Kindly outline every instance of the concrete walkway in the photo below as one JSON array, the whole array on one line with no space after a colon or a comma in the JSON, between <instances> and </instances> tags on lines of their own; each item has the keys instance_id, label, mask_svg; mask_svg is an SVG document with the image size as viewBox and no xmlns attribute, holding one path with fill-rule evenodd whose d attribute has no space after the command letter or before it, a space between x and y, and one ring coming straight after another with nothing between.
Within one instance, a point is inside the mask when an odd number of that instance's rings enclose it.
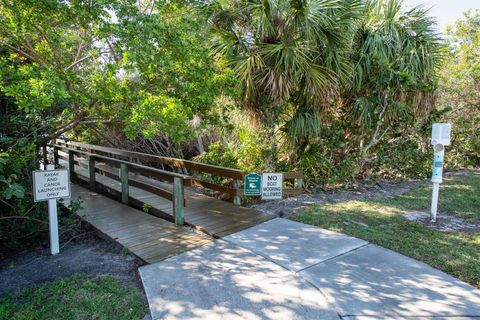
<instances>
[{"instance_id":1,"label":"concrete walkway","mask_svg":"<svg viewBox=\"0 0 480 320\"><path fill-rule=\"evenodd\" d=\"M275 219L158 263L141 267L140 274L144 285L153 319L376 319L465 319L480 317L480 291L473 287L427 265L391 251L348 236L284 219Z\"/></svg>"}]
</instances>

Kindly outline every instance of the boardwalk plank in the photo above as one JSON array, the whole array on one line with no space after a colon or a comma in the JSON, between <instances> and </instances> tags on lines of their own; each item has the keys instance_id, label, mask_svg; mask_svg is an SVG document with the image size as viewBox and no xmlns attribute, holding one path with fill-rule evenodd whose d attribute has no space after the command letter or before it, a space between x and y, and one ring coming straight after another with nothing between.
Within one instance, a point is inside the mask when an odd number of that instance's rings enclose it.
<instances>
[{"instance_id":1,"label":"boardwalk plank","mask_svg":"<svg viewBox=\"0 0 480 320\"><path fill-rule=\"evenodd\" d=\"M105 197L74 184L72 184L72 199L77 199L80 195L84 202L83 209L80 210L79 215L99 231L123 245L132 253L148 263L153 262L150 257L155 256L155 262L180 253L190 248L202 245L211 241L208 237L197 233L184 227L174 225L174 224L147 214ZM103 209L106 205L110 210L96 211L94 204L99 204Z\"/></svg>"}]
</instances>

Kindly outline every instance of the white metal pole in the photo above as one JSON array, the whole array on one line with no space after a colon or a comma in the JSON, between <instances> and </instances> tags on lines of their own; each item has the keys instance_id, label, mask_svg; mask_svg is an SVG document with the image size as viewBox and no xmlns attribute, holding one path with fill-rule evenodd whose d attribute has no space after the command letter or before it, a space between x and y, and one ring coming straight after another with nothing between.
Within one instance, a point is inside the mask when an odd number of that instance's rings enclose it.
<instances>
[{"instance_id":1,"label":"white metal pole","mask_svg":"<svg viewBox=\"0 0 480 320\"><path fill-rule=\"evenodd\" d=\"M431 208L431 220L432 222L436 222L437 214L438 201L439 189L439 183L433 183L432 199Z\"/></svg>"},{"instance_id":2,"label":"white metal pole","mask_svg":"<svg viewBox=\"0 0 480 320\"><path fill-rule=\"evenodd\" d=\"M48 202L49 224L50 238L51 254L54 255L58 254L60 250L59 247L59 236L58 227L57 204L57 199L49 199ZM48 170L54 170L56 165L47 165L46 168Z\"/></svg>"}]
</instances>

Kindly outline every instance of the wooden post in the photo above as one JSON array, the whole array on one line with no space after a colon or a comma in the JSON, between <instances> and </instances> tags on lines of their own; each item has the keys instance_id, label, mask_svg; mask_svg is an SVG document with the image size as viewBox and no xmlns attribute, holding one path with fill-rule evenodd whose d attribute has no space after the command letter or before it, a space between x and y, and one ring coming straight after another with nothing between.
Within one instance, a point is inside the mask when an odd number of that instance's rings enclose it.
<instances>
[{"instance_id":1,"label":"wooden post","mask_svg":"<svg viewBox=\"0 0 480 320\"><path fill-rule=\"evenodd\" d=\"M198 178L199 174L199 172L195 170L191 170L190 175L195 178Z\"/></svg>"},{"instance_id":2,"label":"wooden post","mask_svg":"<svg viewBox=\"0 0 480 320\"><path fill-rule=\"evenodd\" d=\"M54 165L56 166L60 165L59 164L58 147L54 146L53 149L53 153Z\"/></svg>"},{"instance_id":3,"label":"wooden post","mask_svg":"<svg viewBox=\"0 0 480 320\"><path fill-rule=\"evenodd\" d=\"M74 152L71 150L69 150L68 153L68 158L70 179L72 181L74 181L75 177L74 159Z\"/></svg>"},{"instance_id":4,"label":"wooden post","mask_svg":"<svg viewBox=\"0 0 480 320\"><path fill-rule=\"evenodd\" d=\"M294 184L294 188L297 189L302 189L303 187L303 179L295 179Z\"/></svg>"},{"instance_id":5,"label":"wooden post","mask_svg":"<svg viewBox=\"0 0 480 320\"><path fill-rule=\"evenodd\" d=\"M129 200L129 194L128 175L128 169L127 164L121 162L120 167L120 177L121 183L122 197L122 201L124 204L128 204Z\"/></svg>"},{"instance_id":6,"label":"wooden post","mask_svg":"<svg viewBox=\"0 0 480 320\"><path fill-rule=\"evenodd\" d=\"M173 196L174 197L173 202L173 209L175 224L179 225L183 225L184 223L184 188L183 179L179 177L174 177Z\"/></svg>"},{"instance_id":7,"label":"wooden post","mask_svg":"<svg viewBox=\"0 0 480 320\"><path fill-rule=\"evenodd\" d=\"M91 155L90 154L88 161L89 159L88 169L89 167L89 180L90 188L95 189L96 185L95 176L95 157Z\"/></svg>"},{"instance_id":8,"label":"wooden post","mask_svg":"<svg viewBox=\"0 0 480 320\"><path fill-rule=\"evenodd\" d=\"M233 203L236 205L241 205L241 197L239 196L234 196ZM234 180L233 186L236 190L237 189L241 186L241 181L239 180Z\"/></svg>"},{"instance_id":9,"label":"wooden post","mask_svg":"<svg viewBox=\"0 0 480 320\"><path fill-rule=\"evenodd\" d=\"M212 174L207 174L207 179L206 177L207 182L213 182Z\"/></svg>"}]
</instances>

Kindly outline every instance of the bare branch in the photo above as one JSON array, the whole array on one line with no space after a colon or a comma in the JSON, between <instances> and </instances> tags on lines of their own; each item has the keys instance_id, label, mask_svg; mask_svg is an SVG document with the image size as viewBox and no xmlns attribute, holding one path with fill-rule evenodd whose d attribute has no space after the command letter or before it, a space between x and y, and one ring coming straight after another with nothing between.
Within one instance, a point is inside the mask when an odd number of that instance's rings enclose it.
<instances>
[{"instance_id":1,"label":"bare branch","mask_svg":"<svg viewBox=\"0 0 480 320\"><path fill-rule=\"evenodd\" d=\"M82 39L77 50L77 53L74 59L74 61L77 61L80 57L81 53L84 48L85 44L85 40L83 39ZM85 36L86 34L86 32L83 28L80 35Z\"/></svg>"},{"instance_id":2,"label":"bare branch","mask_svg":"<svg viewBox=\"0 0 480 320\"><path fill-rule=\"evenodd\" d=\"M58 129L52 134L50 135L48 140L54 139L55 138L59 136L63 133L72 129L80 123L86 115L87 113L86 111L82 111L77 117L65 125Z\"/></svg>"},{"instance_id":3,"label":"bare branch","mask_svg":"<svg viewBox=\"0 0 480 320\"><path fill-rule=\"evenodd\" d=\"M368 150L380 142L389 130L391 126L387 126L384 131L380 134L381 126L384 115L385 114L388 103L387 102L387 94L383 92L381 99L382 110L380 112L377 120L375 129L371 139L368 145L362 148L361 152L362 160L361 160L363 163L372 161L375 157L373 159L371 158L367 158L367 154Z\"/></svg>"},{"instance_id":4,"label":"bare branch","mask_svg":"<svg viewBox=\"0 0 480 320\"><path fill-rule=\"evenodd\" d=\"M113 119L91 119L89 120L84 120L79 123L80 124L87 124L104 123L109 123L113 121Z\"/></svg>"},{"instance_id":5,"label":"bare branch","mask_svg":"<svg viewBox=\"0 0 480 320\"><path fill-rule=\"evenodd\" d=\"M66 68L65 67L65 71L67 71L72 68L79 64L88 59L93 58L93 55L89 55L77 60L70 65ZM110 53L110 50L106 51L102 51L98 54L102 55L106 53Z\"/></svg>"},{"instance_id":6,"label":"bare branch","mask_svg":"<svg viewBox=\"0 0 480 320\"><path fill-rule=\"evenodd\" d=\"M15 52L28 59L34 62L36 62L43 65L45 64L43 60L40 60L26 52L9 44L5 42L0 40L0 44Z\"/></svg>"},{"instance_id":7,"label":"bare branch","mask_svg":"<svg viewBox=\"0 0 480 320\"><path fill-rule=\"evenodd\" d=\"M108 40L107 38L106 42L109 48L116 63L119 63L119 59L115 53L115 51L112 44Z\"/></svg>"},{"instance_id":8,"label":"bare branch","mask_svg":"<svg viewBox=\"0 0 480 320\"><path fill-rule=\"evenodd\" d=\"M0 217L0 220L20 219L22 219L34 221L46 224L48 224L48 222L33 218L24 216L7 216L5 217Z\"/></svg>"}]
</instances>

